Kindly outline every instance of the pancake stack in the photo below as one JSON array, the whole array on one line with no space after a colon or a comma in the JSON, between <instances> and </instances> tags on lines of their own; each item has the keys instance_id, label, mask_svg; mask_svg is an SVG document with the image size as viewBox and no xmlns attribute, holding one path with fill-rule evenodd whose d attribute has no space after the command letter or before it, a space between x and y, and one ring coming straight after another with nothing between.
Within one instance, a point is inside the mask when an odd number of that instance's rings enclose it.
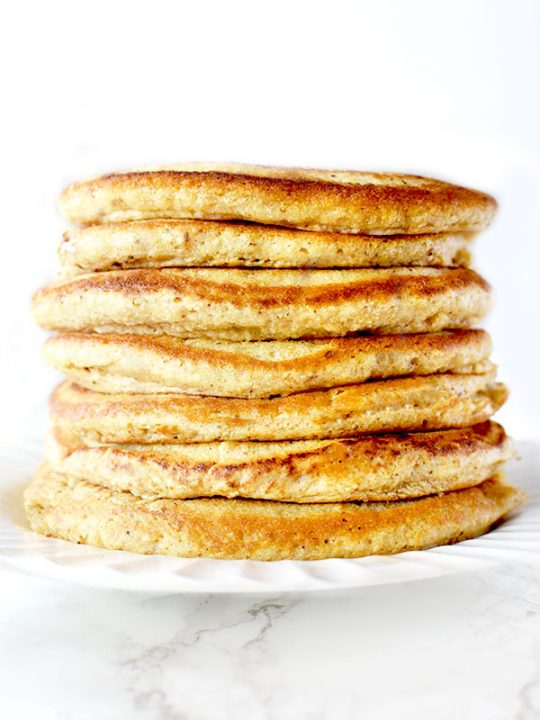
<instances>
[{"instance_id":1,"label":"pancake stack","mask_svg":"<svg viewBox=\"0 0 540 720\"><path fill-rule=\"evenodd\" d=\"M61 196L61 209L72 226L60 245L61 280L33 296L34 315L42 327L58 332L45 343L46 360L69 378L54 391L50 403L51 428L46 460L24 495L31 528L43 534L109 548L192 557L278 559L317 559L391 553L455 542L482 534L523 502L523 492L504 484L500 472L514 450L502 427L489 419L506 399L506 387L496 381L489 335L476 327L490 304L490 287L469 267L471 238L489 224L497 205L489 195L428 178L407 175L284 169L247 166L185 165L114 174L70 185Z\"/></svg>"}]
</instances>

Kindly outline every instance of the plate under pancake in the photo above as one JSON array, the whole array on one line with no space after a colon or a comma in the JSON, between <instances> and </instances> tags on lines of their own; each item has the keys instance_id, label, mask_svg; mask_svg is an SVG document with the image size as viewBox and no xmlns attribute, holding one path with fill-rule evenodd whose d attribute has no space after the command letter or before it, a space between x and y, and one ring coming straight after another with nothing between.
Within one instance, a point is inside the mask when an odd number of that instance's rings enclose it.
<instances>
[{"instance_id":1,"label":"plate under pancake","mask_svg":"<svg viewBox=\"0 0 540 720\"><path fill-rule=\"evenodd\" d=\"M270 442L222 442L169 445L119 445L96 447L70 447L51 435L47 444L47 460L51 468L59 473L118 491L127 491L145 499L210 497L215 496L306 503L316 502L383 501L411 498L473 486L493 476L514 453L512 444L501 426L492 421L470 427L451 430L404 434L368 435L352 438L325 440Z\"/></svg>"},{"instance_id":2,"label":"plate under pancake","mask_svg":"<svg viewBox=\"0 0 540 720\"><path fill-rule=\"evenodd\" d=\"M489 223L496 209L495 199L486 194L430 178L402 174L264 167L252 165L192 163L116 173L72 184L64 190L60 200L61 210L69 222L80 224L159 218L188 218L214 220L238 220L315 230L393 235L453 231L479 231Z\"/></svg>"},{"instance_id":3,"label":"plate under pancake","mask_svg":"<svg viewBox=\"0 0 540 720\"><path fill-rule=\"evenodd\" d=\"M105 224L73 229L65 233L59 248L59 256L63 275L67 277L95 271L149 267L190 267L345 268L413 266L432 266L447 267L468 265L470 261L469 247L472 234L459 232L419 235L377 236L314 232L254 224L192 220L149 220Z\"/></svg>"},{"instance_id":4,"label":"plate under pancake","mask_svg":"<svg viewBox=\"0 0 540 720\"><path fill-rule=\"evenodd\" d=\"M525 496L522 491L503 484L498 478L487 480L479 486L424 498L386 503L349 503L297 504L235 499L145 500L126 492L117 492L53 472L46 466L42 466L25 492L26 511L32 529L42 534L75 542L142 553L194 557L237 558L263 560L301 559L305 560L395 553L408 550L417 550L468 539L484 533L508 513L523 504Z\"/></svg>"},{"instance_id":5,"label":"plate under pancake","mask_svg":"<svg viewBox=\"0 0 540 720\"><path fill-rule=\"evenodd\" d=\"M201 340L184 340L168 336L85 333L66 333L53 336L45 344L45 360L84 387L102 392L127 392L148 393L171 392L234 397L265 397L363 382L368 380L411 375L426 375L443 372L480 373L490 369L491 340L484 330L463 330L426 334L351 337L327 340L293 341L239 342Z\"/></svg>"},{"instance_id":6,"label":"plate under pancake","mask_svg":"<svg viewBox=\"0 0 540 720\"><path fill-rule=\"evenodd\" d=\"M489 419L508 397L505 386L495 381L495 372L476 375L445 374L378 381L265 399L226 398L180 394L105 394L85 389L72 382L64 382L52 393L50 405L51 422L60 439L68 445L111 443L146 444L159 443L208 442L218 440L286 440L348 437L363 433L427 430L469 426Z\"/></svg>"},{"instance_id":7,"label":"plate under pancake","mask_svg":"<svg viewBox=\"0 0 540 720\"><path fill-rule=\"evenodd\" d=\"M348 270L283 270L199 269L142 269L88 274L50 285L37 292L33 299L33 311L38 322L47 329L156 334L231 340L254 340L337 337L360 332L380 334L427 332L471 327L481 320L489 305L490 289L485 280L470 269L400 268Z\"/></svg>"}]
</instances>

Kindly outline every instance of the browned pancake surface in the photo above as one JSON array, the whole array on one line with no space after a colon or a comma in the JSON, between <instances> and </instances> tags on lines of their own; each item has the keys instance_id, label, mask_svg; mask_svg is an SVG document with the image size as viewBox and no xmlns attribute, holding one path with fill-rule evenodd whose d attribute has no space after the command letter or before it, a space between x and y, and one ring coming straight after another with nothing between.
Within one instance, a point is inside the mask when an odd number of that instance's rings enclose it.
<instances>
[{"instance_id":1,"label":"browned pancake surface","mask_svg":"<svg viewBox=\"0 0 540 720\"><path fill-rule=\"evenodd\" d=\"M40 533L76 542L143 553L173 555L183 557L246 558L260 560L302 559L310 560L334 557L356 557L422 549L472 538L483 533L525 501L524 493L495 479L489 480L476 487L419 499L389 503L330 503L305 505L236 499L160 500L148 501L55 473L43 465L25 493L26 512L32 529Z\"/></svg>"},{"instance_id":2,"label":"browned pancake surface","mask_svg":"<svg viewBox=\"0 0 540 720\"><path fill-rule=\"evenodd\" d=\"M434 179L396 173L378 173L351 171L312 170L241 165L191 164L112 174L72 184L61 196L61 209L70 222L81 224L160 218L188 218L214 220L239 220L314 230L378 234L423 233L449 231L479 231L488 224L496 209L496 203L490 195Z\"/></svg>"},{"instance_id":3,"label":"browned pancake surface","mask_svg":"<svg viewBox=\"0 0 540 720\"><path fill-rule=\"evenodd\" d=\"M188 340L165 336L87 333L65 333L53 336L45 344L45 360L84 387L102 392L171 392L234 397L267 397L391 377L432 374L441 372L480 373L490 369L491 340L486 332L479 330L469 330L425 334L351 337L327 340L247 342Z\"/></svg>"},{"instance_id":4,"label":"browned pancake surface","mask_svg":"<svg viewBox=\"0 0 540 720\"><path fill-rule=\"evenodd\" d=\"M367 435L354 438L275 442L217 442L169 445L116 445L95 447L71 446L52 436L47 445L47 459L52 469L65 475L146 498L239 497L300 503L395 500L454 490L479 484L499 471L503 463L514 455L513 446L500 425L487 422L472 427L432 432Z\"/></svg>"},{"instance_id":5,"label":"browned pancake surface","mask_svg":"<svg viewBox=\"0 0 540 720\"><path fill-rule=\"evenodd\" d=\"M385 432L441 429L455 427L463 427L487 420L506 401L507 391L504 385L496 382L494 372L477 375L443 374L372 382L267 399L222 398L177 394L98 393L69 382L61 384L51 396L50 415L53 426L65 444L129 443L134 444L208 442L218 440L249 440L262 441L333 438Z\"/></svg>"},{"instance_id":6,"label":"browned pancake surface","mask_svg":"<svg viewBox=\"0 0 540 720\"><path fill-rule=\"evenodd\" d=\"M162 334L230 340L254 340L335 337L360 332L383 334L425 332L472 327L483 317L490 303L490 286L478 275L470 269L392 268L388 269L332 270L146 269L96 273L53 284L37 292L33 299L34 316L42 326L54 330L65 330Z\"/></svg>"}]
</instances>

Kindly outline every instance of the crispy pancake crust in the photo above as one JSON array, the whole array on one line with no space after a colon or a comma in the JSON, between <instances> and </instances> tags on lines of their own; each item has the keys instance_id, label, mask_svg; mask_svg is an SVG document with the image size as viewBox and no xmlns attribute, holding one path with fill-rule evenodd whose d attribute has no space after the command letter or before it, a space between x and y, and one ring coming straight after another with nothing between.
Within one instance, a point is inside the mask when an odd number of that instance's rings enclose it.
<instances>
[{"instance_id":1,"label":"crispy pancake crust","mask_svg":"<svg viewBox=\"0 0 540 720\"><path fill-rule=\"evenodd\" d=\"M162 443L169 444L223 440L290 440L347 437L365 433L439 429L472 425L487 420L500 407L507 397L506 386L495 382L494 372L480 375L445 374L372 382L267 399L248 399L209 397L179 394L104 394L84 389L74 383L67 382L60 385L51 396L50 415L53 426L61 441L68 445L111 443L143 444Z\"/></svg>"},{"instance_id":2,"label":"crispy pancake crust","mask_svg":"<svg viewBox=\"0 0 540 720\"><path fill-rule=\"evenodd\" d=\"M261 560L301 559L312 560L333 557L356 557L422 549L472 538L485 532L506 515L524 502L526 494L495 479L488 480L476 487L418 499L386 503L333 503L304 505L239 499L144 500L125 492L114 492L99 486L58 474L43 465L25 492L26 513L33 531L74 542L144 553L190 557L239 558Z\"/></svg>"},{"instance_id":3,"label":"crispy pancake crust","mask_svg":"<svg viewBox=\"0 0 540 720\"><path fill-rule=\"evenodd\" d=\"M222 442L176 445L119 445L104 447L69 447L51 436L47 448L47 461L54 471L117 491L127 491L145 499L210 497L215 496L306 503L317 502L384 501L411 498L473 486L493 476L514 453L512 444L501 426L487 422L472 427L454 430L406 434L375 435L335 440L276 442Z\"/></svg>"},{"instance_id":4,"label":"crispy pancake crust","mask_svg":"<svg viewBox=\"0 0 540 720\"><path fill-rule=\"evenodd\" d=\"M469 246L472 235L468 233L449 233L382 237L336 233L313 232L253 224L191 220L151 220L103 224L67 231L59 248L59 257L63 273L67 277L95 271L152 267L234 267L301 268L425 266L469 266L470 258Z\"/></svg>"},{"instance_id":5,"label":"crispy pancake crust","mask_svg":"<svg viewBox=\"0 0 540 720\"><path fill-rule=\"evenodd\" d=\"M379 336L303 341L234 342L221 341L185 340L164 336L82 333L67 333L54 336L45 344L45 359L53 366L84 387L102 392L181 393L237 397L265 397L362 382L367 380L412 375L426 375L442 372L480 373L490 369L491 342L488 333L479 330L421 334Z\"/></svg>"},{"instance_id":6,"label":"crispy pancake crust","mask_svg":"<svg viewBox=\"0 0 540 720\"><path fill-rule=\"evenodd\" d=\"M480 231L490 222L496 209L496 201L486 194L433 179L401 174L279 168L243 165L191 164L112 174L72 184L61 194L60 205L64 216L72 223L85 225L105 222L161 218L186 218L216 220L238 220L313 230L392 235L455 231Z\"/></svg>"},{"instance_id":7,"label":"crispy pancake crust","mask_svg":"<svg viewBox=\"0 0 540 720\"><path fill-rule=\"evenodd\" d=\"M338 270L146 269L96 273L50 285L37 292L33 299L33 311L38 322L47 329L110 332L147 333L231 340L251 340L332 337L361 332L381 334L427 332L471 327L481 319L489 306L491 288L481 277L469 269L393 268L387 269Z\"/></svg>"}]
</instances>

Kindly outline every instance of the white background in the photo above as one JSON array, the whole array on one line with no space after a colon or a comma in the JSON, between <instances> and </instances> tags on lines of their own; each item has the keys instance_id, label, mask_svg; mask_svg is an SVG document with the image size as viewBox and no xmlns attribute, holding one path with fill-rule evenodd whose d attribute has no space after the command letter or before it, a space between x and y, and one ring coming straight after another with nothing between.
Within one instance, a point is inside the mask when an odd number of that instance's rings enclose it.
<instances>
[{"instance_id":1,"label":"white background","mask_svg":"<svg viewBox=\"0 0 540 720\"><path fill-rule=\"evenodd\" d=\"M33 327L27 305L31 292L55 274L55 251L63 226L54 206L59 192L68 181L94 173L146 163L202 159L369 169L392 169L432 174L494 193L502 207L494 225L476 244L477 266L495 287L496 306L487 323L494 337L500 375L512 388L512 398L500 416L514 435L522 437L537 434L540 397L537 380L539 312L540 97L539 4L533 0L428 2L409 1L349 2L204 2L117 2L96 0L92 2L17 2L4 9L0 45L3 72L2 283L3 341L0 378L4 409L0 431L4 439L43 433L45 399L57 376L43 366L39 354L44 335Z\"/></svg>"}]
</instances>

